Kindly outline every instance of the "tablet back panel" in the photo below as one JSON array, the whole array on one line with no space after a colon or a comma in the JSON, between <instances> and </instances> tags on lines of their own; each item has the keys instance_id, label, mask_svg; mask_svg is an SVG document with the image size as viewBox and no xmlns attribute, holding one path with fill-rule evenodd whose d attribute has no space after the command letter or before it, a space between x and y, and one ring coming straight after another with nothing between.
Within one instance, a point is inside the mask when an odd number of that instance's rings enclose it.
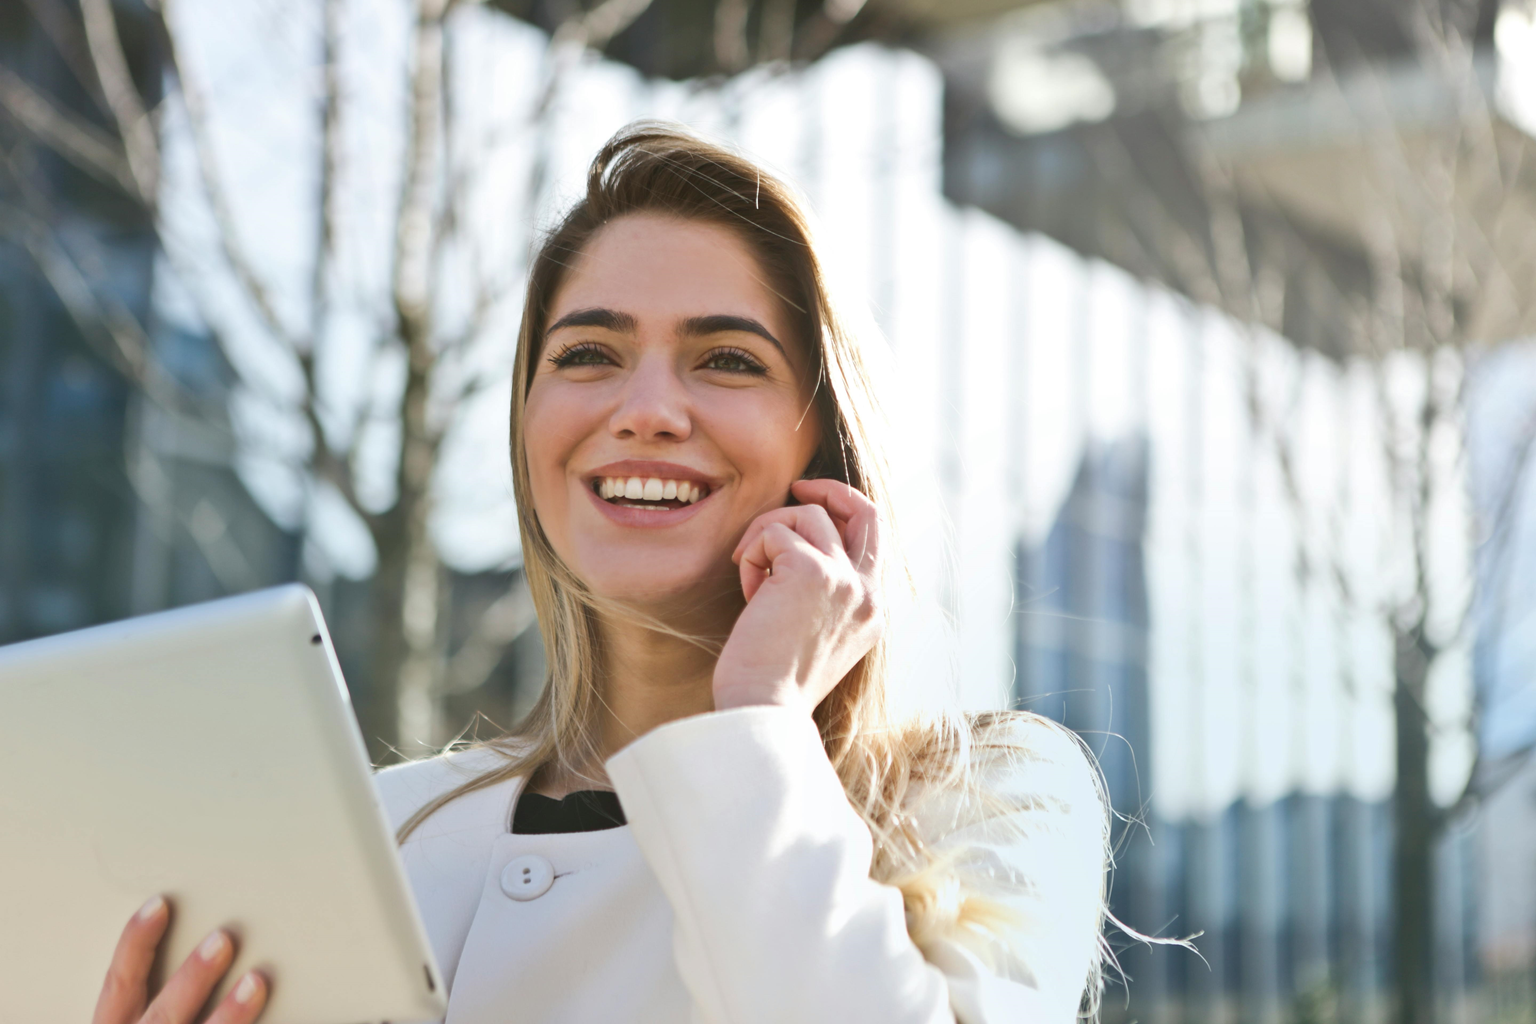
<instances>
[{"instance_id":1,"label":"tablet back panel","mask_svg":"<svg viewBox=\"0 0 1536 1024\"><path fill-rule=\"evenodd\" d=\"M319 610L307 588L295 585L0 648L0 1021L43 1024L88 1022L121 926L150 895L164 893L175 907L164 962L173 968L213 927L226 926L239 937L239 954L225 987L249 967L265 967L275 981L263 1024L344 1024L433 1020L443 1015L442 985L369 776L366 755Z\"/></svg>"}]
</instances>

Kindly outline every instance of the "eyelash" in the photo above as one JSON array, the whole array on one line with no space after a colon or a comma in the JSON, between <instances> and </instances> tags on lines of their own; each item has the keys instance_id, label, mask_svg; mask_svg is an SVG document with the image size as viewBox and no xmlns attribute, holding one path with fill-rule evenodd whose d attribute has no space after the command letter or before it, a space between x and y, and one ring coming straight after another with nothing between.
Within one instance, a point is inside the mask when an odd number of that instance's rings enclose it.
<instances>
[{"instance_id":1,"label":"eyelash","mask_svg":"<svg viewBox=\"0 0 1536 1024\"><path fill-rule=\"evenodd\" d=\"M583 342L567 346L549 357L549 362L557 368L564 368L575 365L601 365L594 361L589 362L580 360L581 356L591 354L607 359L607 353L597 344L590 342Z\"/></svg>"},{"instance_id":2,"label":"eyelash","mask_svg":"<svg viewBox=\"0 0 1536 1024\"><path fill-rule=\"evenodd\" d=\"M727 347L710 351L704 362L705 367L733 373L761 376L767 375L768 369L745 349ZM566 368L578 365L601 365L597 360L586 360L581 357L591 355L606 361L611 361L606 351L600 346L590 341L573 344L551 355L548 361L557 368ZM723 357L739 360L744 365L735 369L725 370L719 367L710 367L709 364Z\"/></svg>"},{"instance_id":3,"label":"eyelash","mask_svg":"<svg viewBox=\"0 0 1536 1024\"><path fill-rule=\"evenodd\" d=\"M766 367L748 352L742 349L730 347L713 350L704 361L706 365L723 356L738 359L745 365L739 369L724 371L759 376L764 376L768 372Z\"/></svg>"}]
</instances>

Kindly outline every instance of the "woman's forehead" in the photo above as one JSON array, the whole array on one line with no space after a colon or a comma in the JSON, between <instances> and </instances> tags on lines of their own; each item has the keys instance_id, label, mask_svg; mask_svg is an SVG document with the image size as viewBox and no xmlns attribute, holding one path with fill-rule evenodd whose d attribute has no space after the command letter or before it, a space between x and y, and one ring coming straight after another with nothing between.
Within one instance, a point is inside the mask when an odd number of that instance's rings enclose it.
<instances>
[{"instance_id":1,"label":"woman's forehead","mask_svg":"<svg viewBox=\"0 0 1536 1024\"><path fill-rule=\"evenodd\" d=\"M785 307L748 243L736 231L710 222L643 212L618 218L598 230L576 256L549 305L545 329L575 310L610 309L645 327L654 322L669 323L699 316L739 315L765 322L778 337L789 333Z\"/></svg>"}]
</instances>

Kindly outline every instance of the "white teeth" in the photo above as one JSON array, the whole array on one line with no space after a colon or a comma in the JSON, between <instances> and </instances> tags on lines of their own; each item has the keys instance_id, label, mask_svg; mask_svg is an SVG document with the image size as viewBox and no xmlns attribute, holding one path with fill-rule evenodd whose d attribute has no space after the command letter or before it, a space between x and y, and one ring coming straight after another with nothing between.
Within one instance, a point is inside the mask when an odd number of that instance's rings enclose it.
<instances>
[{"instance_id":1,"label":"white teeth","mask_svg":"<svg viewBox=\"0 0 1536 1024\"><path fill-rule=\"evenodd\" d=\"M676 500L684 505L698 501L705 493L701 485L687 481L657 478L621 477L606 477L596 480L595 490L599 497L606 500L625 499L655 502Z\"/></svg>"}]
</instances>

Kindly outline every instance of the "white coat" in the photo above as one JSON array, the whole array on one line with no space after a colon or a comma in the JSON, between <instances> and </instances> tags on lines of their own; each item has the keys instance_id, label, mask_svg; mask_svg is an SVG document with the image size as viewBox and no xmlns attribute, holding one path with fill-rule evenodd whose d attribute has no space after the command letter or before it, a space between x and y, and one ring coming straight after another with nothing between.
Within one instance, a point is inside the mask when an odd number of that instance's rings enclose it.
<instances>
[{"instance_id":1,"label":"white coat","mask_svg":"<svg viewBox=\"0 0 1536 1024\"><path fill-rule=\"evenodd\" d=\"M849 804L809 716L780 708L749 707L686 718L655 729L614 756L606 766L628 820L628 826L575 834L512 834L508 827L522 782L519 778L463 796L428 818L402 846L402 858L450 994L446 1024L828 1024L928 1022L1062 1024L1073 1022L1095 949L1103 868L1102 811L1086 759L1052 726L1027 726L1033 757L987 782L1013 809L1007 822L967 814L940 793L917 798L908 806L929 844L980 867L996 898L1017 914L1010 948L944 940L920 952L909 936L900 891L869 879L872 836ZM376 783L394 827L432 798L500 760L496 754L473 749L385 769Z\"/></svg>"}]
</instances>

